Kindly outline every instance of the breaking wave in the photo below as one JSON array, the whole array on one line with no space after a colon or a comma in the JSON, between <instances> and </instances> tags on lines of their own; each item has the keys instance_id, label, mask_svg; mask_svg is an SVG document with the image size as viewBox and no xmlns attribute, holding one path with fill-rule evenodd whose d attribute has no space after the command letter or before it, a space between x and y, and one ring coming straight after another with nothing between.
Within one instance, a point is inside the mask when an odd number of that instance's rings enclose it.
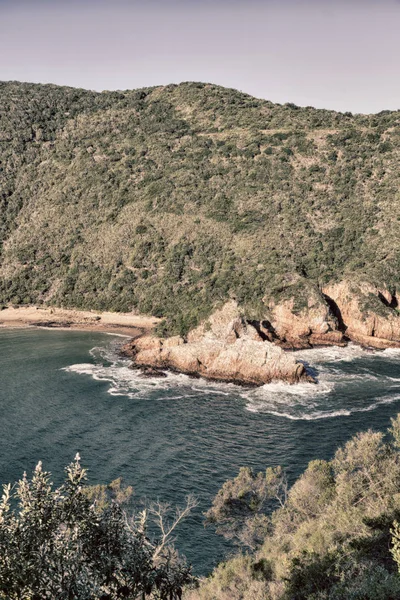
<instances>
[{"instance_id":1,"label":"breaking wave","mask_svg":"<svg viewBox=\"0 0 400 600\"><path fill-rule=\"evenodd\" d=\"M184 399L201 395L229 396L241 389L233 384L216 383L190 377L184 374L165 372L163 377L144 377L140 369L131 368L129 360L120 358L117 353L117 344L112 344L107 347L95 347L89 352L95 362L71 365L62 369L67 372L90 376L95 380L109 383L108 393L112 396L123 396L133 399L149 399L156 395L162 394L163 398L170 400Z\"/></svg>"},{"instance_id":2,"label":"breaking wave","mask_svg":"<svg viewBox=\"0 0 400 600\"><path fill-rule=\"evenodd\" d=\"M346 348L332 347L306 350L296 352L296 358L317 374L318 384L300 384L292 387L282 383L262 387L247 396L248 401L246 407L250 412L265 413L293 420L315 420L349 416L355 413L370 412L386 404L391 404L400 401L400 378L391 376L386 372L388 359L397 361L400 369L400 351L396 350L383 351L367 350L350 343Z\"/></svg>"},{"instance_id":3,"label":"breaking wave","mask_svg":"<svg viewBox=\"0 0 400 600\"><path fill-rule=\"evenodd\" d=\"M334 347L297 351L296 358L307 365L317 377L318 384L304 383L292 385L281 382L274 382L258 388L242 388L233 384L209 382L203 379L194 379L186 375L167 372L160 378L156 377L144 378L140 370L130 368L129 361L120 358L117 353L118 343L114 342L105 347L94 347L90 353L94 362L72 365L63 369L67 372L90 376L95 380L109 383L108 392L113 397L122 396L138 400L164 399L168 401L184 401L193 398L216 400L220 397L233 402L242 402L246 410L252 413L262 413L291 420L314 420L349 416L355 413L370 412L385 404L391 404L400 400L400 379L392 369L398 365L400 375L400 350L368 351L352 344L344 348ZM386 372L389 364L391 371Z\"/></svg>"},{"instance_id":4,"label":"breaking wave","mask_svg":"<svg viewBox=\"0 0 400 600\"><path fill-rule=\"evenodd\" d=\"M369 357L381 351L368 350L351 343L344 347L333 346L321 348L316 348L296 351L294 354L298 360L306 361L315 364L330 362L351 362L358 359Z\"/></svg>"},{"instance_id":5,"label":"breaking wave","mask_svg":"<svg viewBox=\"0 0 400 600\"><path fill-rule=\"evenodd\" d=\"M368 405L360 407L344 408L337 410L318 410L307 412L305 411L298 414L295 412L298 407L292 406L290 408L294 409L293 412L287 412L276 410L267 404L262 404L258 405L254 404L248 404L246 408L251 412L257 413L264 412L275 416L282 417L292 420L316 420L339 417L350 416L355 413L360 413L373 411L382 405L395 403L400 400L400 394L396 394L398 395L383 397Z\"/></svg>"},{"instance_id":6,"label":"breaking wave","mask_svg":"<svg viewBox=\"0 0 400 600\"><path fill-rule=\"evenodd\" d=\"M382 355L386 358L392 358L390 359L400 360L400 348L389 348L382 351L381 352Z\"/></svg>"}]
</instances>

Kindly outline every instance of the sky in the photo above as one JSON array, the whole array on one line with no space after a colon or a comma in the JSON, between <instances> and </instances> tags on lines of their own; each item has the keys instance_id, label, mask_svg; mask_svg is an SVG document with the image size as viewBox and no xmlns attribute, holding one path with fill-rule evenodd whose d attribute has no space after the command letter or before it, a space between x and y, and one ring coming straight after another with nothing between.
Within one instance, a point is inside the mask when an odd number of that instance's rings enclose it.
<instances>
[{"instance_id":1,"label":"sky","mask_svg":"<svg viewBox=\"0 0 400 600\"><path fill-rule=\"evenodd\" d=\"M365 113L378 112L385 109L400 109L400 0L0 0L0 80L14 80L58 84L97 90L128 89L188 81L204 81L235 88L252 95L279 103L292 102L298 105Z\"/></svg>"}]
</instances>

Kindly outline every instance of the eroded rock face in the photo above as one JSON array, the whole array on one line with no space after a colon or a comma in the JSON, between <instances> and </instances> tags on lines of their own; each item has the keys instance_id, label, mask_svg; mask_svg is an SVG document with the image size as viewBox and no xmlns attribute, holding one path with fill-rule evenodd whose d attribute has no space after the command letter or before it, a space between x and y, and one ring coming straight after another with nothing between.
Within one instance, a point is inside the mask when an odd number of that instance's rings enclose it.
<instances>
[{"instance_id":1,"label":"eroded rock face","mask_svg":"<svg viewBox=\"0 0 400 600\"><path fill-rule=\"evenodd\" d=\"M296 349L315 346L344 345L349 341L380 349L391 347L400 347L400 315L397 309L397 299L387 288L379 289L367 283L353 283L345 281L325 287L322 293L311 292L308 297L306 306L296 312L294 298L277 304L269 303L269 311L270 327L275 336L274 343Z\"/></svg>"},{"instance_id":2,"label":"eroded rock face","mask_svg":"<svg viewBox=\"0 0 400 600\"><path fill-rule=\"evenodd\" d=\"M307 307L296 313L294 310L294 300L292 299L279 304L270 306L271 320L271 324L276 335L280 343L287 347L298 348L304 348L317 345L342 345L345 343L343 339L343 333L339 331L337 319L332 315L328 306L324 300L317 301L313 298L309 298Z\"/></svg>"},{"instance_id":3,"label":"eroded rock face","mask_svg":"<svg viewBox=\"0 0 400 600\"><path fill-rule=\"evenodd\" d=\"M294 383L302 380L313 381L307 374L303 365L297 361L293 355L284 352L281 348L270 342L262 339L256 328L245 322L235 302L229 302L198 328L190 333L186 342L180 337L154 341L154 338L147 336L131 342L124 349L125 355L131 355L136 365L144 367L167 368L176 370L183 373L200 375L207 378L246 384L261 385L278 379Z\"/></svg>"},{"instance_id":4,"label":"eroded rock face","mask_svg":"<svg viewBox=\"0 0 400 600\"><path fill-rule=\"evenodd\" d=\"M386 289L381 290L365 283L363 284L351 285L348 281L326 287L324 292L334 304L340 313L346 336L351 340L360 344L381 349L391 347L400 347L400 315L396 309L398 300Z\"/></svg>"},{"instance_id":5,"label":"eroded rock face","mask_svg":"<svg viewBox=\"0 0 400 600\"><path fill-rule=\"evenodd\" d=\"M187 339L189 343L205 340L216 340L223 341L227 343L233 343L236 339L243 338L256 341L263 341L263 337L259 334L254 326L247 322L241 313L236 301L232 300L225 304L222 308L216 311L198 327L188 333Z\"/></svg>"}]
</instances>

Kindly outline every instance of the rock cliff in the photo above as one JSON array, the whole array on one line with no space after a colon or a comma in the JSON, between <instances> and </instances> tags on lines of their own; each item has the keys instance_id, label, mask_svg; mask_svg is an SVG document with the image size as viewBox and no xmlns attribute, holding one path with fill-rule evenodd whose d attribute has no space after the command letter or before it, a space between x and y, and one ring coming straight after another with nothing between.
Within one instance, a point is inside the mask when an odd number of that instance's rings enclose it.
<instances>
[{"instance_id":1,"label":"rock cliff","mask_svg":"<svg viewBox=\"0 0 400 600\"><path fill-rule=\"evenodd\" d=\"M342 282L328 287L324 291L326 297L332 308L340 317L341 327L347 338L363 345L381 349L391 347L400 347L400 316L396 294L385 288L379 289L367 283L353 284Z\"/></svg>"},{"instance_id":2,"label":"rock cliff","mask_svg":"<svg viewBox=\"0 0 400 600\"><path fill-rule=\"evenodd\" d=\"M145 336L129 343L123 349L124 355L132 357L136 366L176 370L184 373L203 376L210 379L226 381L250 385L261 385L276 380L283 380L294 384L302 380L314 381L307 373L303 364L299 363L292 354L285 353L281 348L262 337L255 327L243 319L235 302L228 302L222 309L215 312L207 321L191 332L186 340L178 336L166 339L160 339L150 336Z\"/></svg>"},{"instance_id":3,"label":"rock cliff","mask_svg":"<svg viewBox=\"0 0 400 600\"><path fill-rule=\"evenodd\" d=\"M276 342L281 346L298 349L324 345L342 345L346 343L337 318L332 312L323 295L313 290L308 296L306 306L299 311L295 311L295 299L291 298L280 303L270 302L269 307L269 314L270 318L269 329Z\"/></svg>"},{"instance_id":4,"label":"rock cliff","mask_svg":"<svg viewBox=\"0 0 400 600\"><path fill-rule=\"evenodd\" d=\"M379 289L369 284L342 282L310 293L305 304L300 310L296 307L294 298L288 298L279 303L270 302L265 313L265 319L255 320L246 319L237 303L232 299L189 333L186 339L179 336L163 339L152 336L145 336L128 343L123 349L124 354L132 358L137 366L172 370L218 380L247 384L261 385L278 379L294 383L303 380L312 380L301 363L297 362L295 355L283 351L287 348L298 349L324 345L345 345L350 341L369 347L380 349L391 347L400 347L400 319L396 294L385 288Z\"/></svg>"},{"instance_id":5,"label":"rock cliff","mask_svg":"<svg viewBox=\"0 0 400 600\"><path fill-rule=\"evenodd\" d=\"M290 298L278 303L270 302L266 314L266 320L260 323L267 337L283 347L297 349L324 345L344 345L350 341L369 347L380 349L392 347L400 347L400 316L396 293L383 287L381 289L365 282L357 282L345 281L327 286L321 290L309 290L303 308L295 310L295 297Z\"/></svg>"}]
</instances>

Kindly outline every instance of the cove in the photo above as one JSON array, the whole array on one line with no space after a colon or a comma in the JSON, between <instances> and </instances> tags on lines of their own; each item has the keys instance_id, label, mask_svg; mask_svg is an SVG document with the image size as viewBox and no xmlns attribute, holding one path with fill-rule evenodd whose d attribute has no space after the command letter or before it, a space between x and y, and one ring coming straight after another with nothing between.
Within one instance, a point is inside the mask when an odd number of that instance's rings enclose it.
<instances>
[{"instance_id":1,"label":"cove","mask_svg":"<svg viewBox=\"0 0 400 600\"><path fill-rule=\"evenodd\" d=\"M297 357L309 364L318 378L319 386L274 384L251 390L170 374L164 379L141 379L116 352L123 338L90 332L26 329L0 329L0 482L5 483L20 478L24 470L31 471L39 459L52 472L54 483L60 483L65 465L79 452L88 471L90 483L106 483L119 476L128 484L132 484L137 498L161 499L174 504L182 502L188 493L194 493L200 501L199 507L178 531L177 547L193 564L195 573L205 574L229 552L229 548L212 530L203 528L202 514L210 505L212 498L226 479L235 475L241 466L247 465L257 470L280 464L287 468L291 481L299 475L311 459L330 458L337 447L358 431L371 428L383 430L389 426L391 417L400 411L400 352L396 350L370 353L357 347L320 349L300 352Z\"/></svg>"}]
</instances>

